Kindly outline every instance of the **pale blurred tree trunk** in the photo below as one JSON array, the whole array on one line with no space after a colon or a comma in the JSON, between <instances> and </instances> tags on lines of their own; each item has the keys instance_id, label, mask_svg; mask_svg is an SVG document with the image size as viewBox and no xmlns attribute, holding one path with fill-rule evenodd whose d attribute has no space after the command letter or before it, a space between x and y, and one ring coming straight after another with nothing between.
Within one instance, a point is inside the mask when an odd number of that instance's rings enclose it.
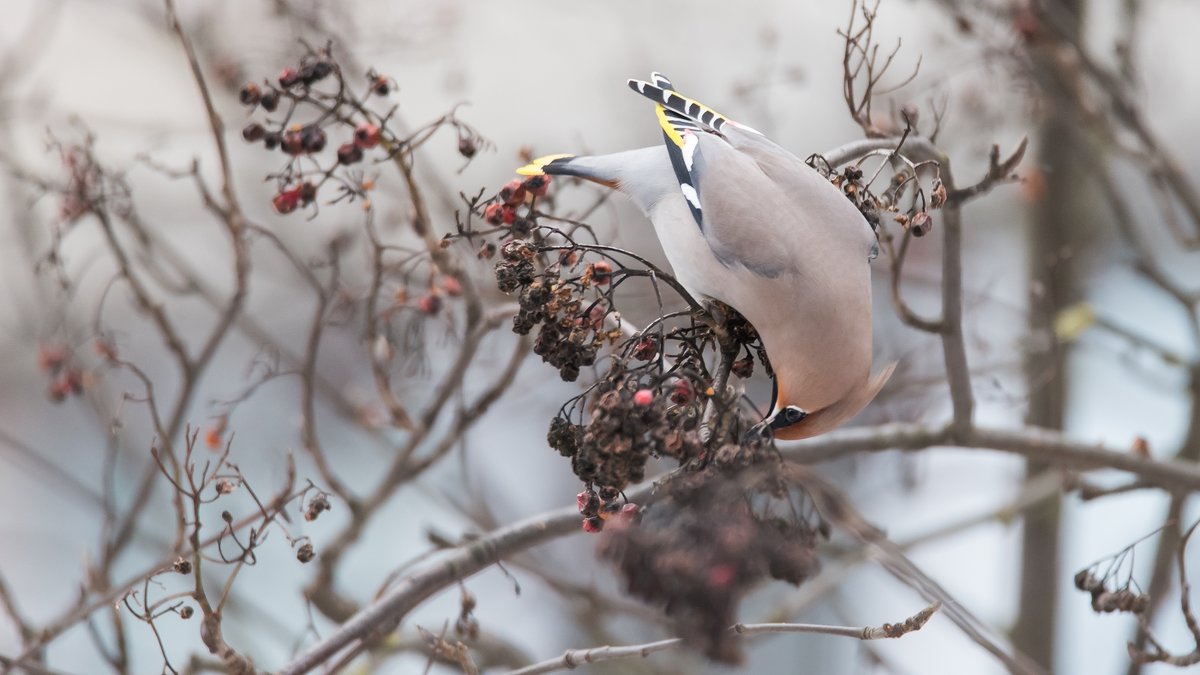
<instances>
[{"instance_id":1,"label":"pale blurred tree trunk","mask_svg":"<svg viewBox=\"0 0 1200 675\"><path fill-rule=\"evenodd\" d=\"M1082 239L1081 224L1088 222L1083 142L1073 111L1076 75L1059 56L1056 38L1033 38L1030 53L1034 79L1041 93L1042 118L1038 160L1043 182L1029 227L1030 332L1035 341L1026 358L1026 374L1030 395L1026 423L1042 427L1062 430L1068 398L1066 345L1057 341L1054 328L1056 315L1078 299L1074 259ZM1026 515L1023 532L1019 609L1012 636L1016 647L1052 671L1053 667L1060 568L1060 532L1061 498L1054 498ZM1079 39L1086 0L1045 0L1044 16L1053 16L1058 32L1071 41ZM1026 472L1030 479L1050 469L1046 464L1030 460Z\"/></svg>"}]
</instances>

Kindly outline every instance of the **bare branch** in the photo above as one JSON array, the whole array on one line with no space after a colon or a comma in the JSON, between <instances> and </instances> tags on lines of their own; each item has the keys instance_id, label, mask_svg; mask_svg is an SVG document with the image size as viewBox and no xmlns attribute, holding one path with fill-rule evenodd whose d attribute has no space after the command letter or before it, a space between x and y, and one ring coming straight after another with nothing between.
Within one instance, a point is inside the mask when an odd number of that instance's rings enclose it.
<instances>
[{"instance_id":1,"label":"bare branch","mask_svg":"<svg viewBox=\"0 0 1200 675\"><path fill-rule=\"evenodd\" d=\"M936 602L898 624L886 623L880 626L854 627L796 623L782 623L738 624L731 627L730 631L738 635L751 636L781 633L801 633L831 635L862 640L894 639L921 629L942 605ZM645 658L652 654L683 646L683 638L671 638L646 644L617 647L609 646L568 650L560 657L511 671L507 675L535 675L573 669L581 665L628 658Z\"/></svg>"}]
</instances>

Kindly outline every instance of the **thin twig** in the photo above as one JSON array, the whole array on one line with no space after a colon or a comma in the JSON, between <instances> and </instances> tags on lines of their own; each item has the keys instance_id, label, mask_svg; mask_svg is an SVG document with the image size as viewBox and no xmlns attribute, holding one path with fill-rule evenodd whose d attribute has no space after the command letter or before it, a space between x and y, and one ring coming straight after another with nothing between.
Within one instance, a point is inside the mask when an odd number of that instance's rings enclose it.
<instances>
[{"instance_id":1,"label":"thin twig","mask_svg":"<svg viewBox=\"0 0 1200 675\"><path fill-rule=\"evenodd\" d=\"M797 623L780 623L736 624L729 629L733 634L748 636L782 633L798 633L831 635L861 640L893 639L920 630L941 607L941 603L936 602L898 624L886 623L880 626L855 627ZM644 658L655 653L680 647L685 644L683 638L671 638L649 643L619 647L609 646L568 650L560 657L544 661L509 672L508 675L535 675L573 669L581 665L628 658Z\"/></svg>"}]
</instances>

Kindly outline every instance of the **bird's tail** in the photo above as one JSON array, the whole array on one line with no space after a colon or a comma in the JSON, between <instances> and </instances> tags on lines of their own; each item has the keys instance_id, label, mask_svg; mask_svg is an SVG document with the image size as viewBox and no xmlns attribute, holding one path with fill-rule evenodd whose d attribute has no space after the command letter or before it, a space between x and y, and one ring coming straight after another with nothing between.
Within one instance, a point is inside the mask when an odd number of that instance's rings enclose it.
<instances>
[{"instance_id":1,"label":"bird's tail","mask_svg":"<svg viewBox=\"0 0 1200 675\"><path fill-rule=\"evenodd\" d=\"M630 88L668 111L713 131L720 132L727 125L732 125L744 130L759 133L754 130L730 119L696 100L678 93L668 78L656 72L651 74L651 82L633 79L627 81Z\"/></svg>"}]
</instances>

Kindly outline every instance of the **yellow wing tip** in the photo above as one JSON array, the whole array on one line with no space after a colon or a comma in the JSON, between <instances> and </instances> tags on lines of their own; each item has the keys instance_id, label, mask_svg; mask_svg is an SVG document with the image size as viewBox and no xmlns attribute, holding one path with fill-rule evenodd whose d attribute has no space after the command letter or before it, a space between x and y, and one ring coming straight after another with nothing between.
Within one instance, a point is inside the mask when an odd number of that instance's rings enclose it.
<instances>
[{"instance_id":1,"label":"yellow wing tip","mask_svg":"<svg viewBox=\"0 0 1200 675\"><path fill-rule=\"evenodd\" d=\"M571 154L554 154L540 157L533 160L529 163L516 169L517 175L532 176L544 175L544 167L551 162L558 159L573 157Z\"/></svg>"}]
</instances>

